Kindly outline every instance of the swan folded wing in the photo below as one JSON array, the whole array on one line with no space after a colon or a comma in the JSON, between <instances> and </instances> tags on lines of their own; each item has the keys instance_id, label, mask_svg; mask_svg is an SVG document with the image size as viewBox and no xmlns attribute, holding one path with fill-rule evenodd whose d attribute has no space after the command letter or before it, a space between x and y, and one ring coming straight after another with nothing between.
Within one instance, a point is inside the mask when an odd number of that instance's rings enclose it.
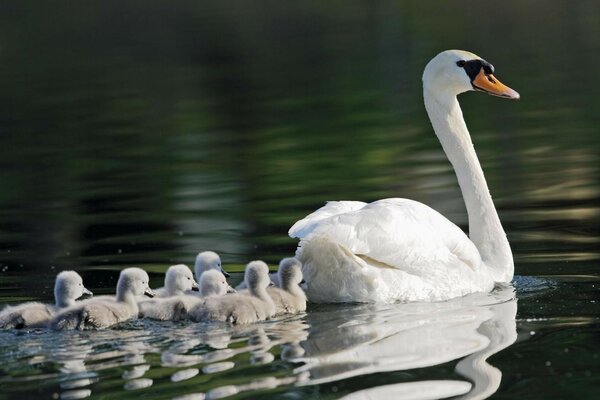
<instances>
[{"instance_id":1,"label":"swan folded wing","mask_svg":"<svg viewBox=\"0 0 600 400\"><path fill-rule=\"evenodd\" d=\"M329 201L322 207L297 222L290 228L288 233L290 237L297 238L306 238L313 230L319 226L319 223L337 215L353 212L361 209L367 205L367 203L356 201Z\"/></svg>"},{"instance_id":2,"label":"swan folded wing","mask_svg":"<svg viewBox=\"0 0 600 400\"><path fill-rule=\"evenodd\" d=\"M473 270L479 268L481 261L478 251L463 231L436 211L418 202L405 199L384 199L365 205L361 208L319 219L313 222L309 234L300 238L307 239L314 235L326 238L342 246L371 265L377 267L386 266L403 270L413 275L426 276L444 274L449 266L466 267ZM293 233L304 233L303 229L296 232L292 226Z\"/></svg>"}]
</instances>

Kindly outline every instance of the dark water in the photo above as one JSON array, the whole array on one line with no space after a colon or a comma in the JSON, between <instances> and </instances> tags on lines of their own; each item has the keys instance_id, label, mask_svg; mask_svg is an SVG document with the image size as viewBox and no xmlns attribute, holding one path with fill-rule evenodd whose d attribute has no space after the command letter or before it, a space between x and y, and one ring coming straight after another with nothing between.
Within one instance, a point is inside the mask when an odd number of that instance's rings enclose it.
<instances>
[{"instance_id":1,"label":"dark water","mask_svg":"<svg viewBox=\"0 0 600 400\"><path fill-rule=\"evenodd\" d=\"M420 77L424 66L435 53L451 47L473 51L494 64L498 78L522 94L518 103L472 93L460 96L461 105L515 257L516 281L491 293L436 304L311 306L308 314L249 327L157 324L141 320L114 330L84 333L0 332L0 398L173 397L203 393L213 398L337 398L348 395L378 398L593 398L600 386L600 275L600 147L599 116L600 7L596 1L509 1L491 6L477 1L303 2L297 4L233 2L4 2L0 6L0 301L51 300L54 274L61 269L78 269L93 292L111 292L119 269L132 265L148 268L157 287L168 264L191 263L197 251L211 249L220 253L229 270L240 270L248 260L260 258L273 264L294 252L296 242L285 235L292 223L329 199L373 200L386 197L408 197L430 205L466 229L467 218L455 177L427 120L422 101Z\"/></svg>"}]
</instances>

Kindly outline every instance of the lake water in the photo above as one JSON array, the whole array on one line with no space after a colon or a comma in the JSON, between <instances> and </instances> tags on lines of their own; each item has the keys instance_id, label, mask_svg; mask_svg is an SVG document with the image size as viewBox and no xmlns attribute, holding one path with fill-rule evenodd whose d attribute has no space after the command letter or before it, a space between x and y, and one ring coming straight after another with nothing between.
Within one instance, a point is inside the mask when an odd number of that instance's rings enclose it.
<instances>
[{"instance_id":1,"label":"lake water","mask_svg":"<svg viewBox=\"0 0 600 400\"><path fill-rule=\"evenodd\" d=\"M0 303L51 300L54 275L62 269L77 269L94 293L110 293L123 266L140 266L150 271L153 286L161 286L162 272L173 263L192 264L197 251L211 249L220 253L227 269L238 273L250 259L264 259L274 268L280 258L294 254L296 242L286 236L291 224L328 200L374 200L387 197L406 197L427 203L466 230L466 213L454 174L427 120L422 101L421 73L428 60L444 48L470 49L495 65L497 77L522 94L518 103L471 92L459 97L485 174L514 253L516 277L512 284L444 303L379 305L309 305L308 313L244 327L138 321L100 332L0 332L0 398L245 398L320 399L413 398L583 399L596 397L600 386L600 122L599 118L600 4L594 1L508 1L492 6L473 1L438 1L300 3L194 2L88 2L81 4L5 1L0 8Z\"/></svg>"}]
</instances>

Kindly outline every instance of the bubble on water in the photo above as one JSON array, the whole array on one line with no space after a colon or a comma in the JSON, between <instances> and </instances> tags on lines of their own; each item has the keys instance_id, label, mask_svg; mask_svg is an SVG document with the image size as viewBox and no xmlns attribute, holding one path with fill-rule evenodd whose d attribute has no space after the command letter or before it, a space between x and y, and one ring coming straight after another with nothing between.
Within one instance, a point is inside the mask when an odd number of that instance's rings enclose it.
<instances>
[{"instance_id":1,"label":"bubble on water","mask_svg":"<svg viewBox=\"0 0 600 400\"><path fill-rule=\"evenodd\" d=\"M550 367L552 365L551 361L546 361L545 364L545 366Z\"/></svg>"},{"instance_id":2,"label":"bubble on water","mask_svg":"<svg viewBox=\"0 0 600 400\"><path fill-rule=\"evenodd\" d=\"M531 332L530 330L530 335L532 336L536 334L536 332L532 330Z\"/></svg>"}]
</instances>

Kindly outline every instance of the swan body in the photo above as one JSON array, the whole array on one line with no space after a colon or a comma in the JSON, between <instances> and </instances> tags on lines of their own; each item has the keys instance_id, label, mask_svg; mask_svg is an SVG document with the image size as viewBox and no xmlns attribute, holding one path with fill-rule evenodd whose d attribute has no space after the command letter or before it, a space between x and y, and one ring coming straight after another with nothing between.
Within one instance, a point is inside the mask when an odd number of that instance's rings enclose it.
<instances>
[{"instance_id":1,"label":"swan body","mask_svg":"<svg viewBox=\"0 0 600 400\"><path fill-rule=\"evenodd\" d=\"M7 306L0 314L0 329L13 328L19 329L24 328L30 328L45 327L57 311L66 308L75 304L75 301L84 295L92 295L92 292L85 288L81 277L76 271L62 271L56 276L54 290L55 303L54 305L37 302L28 302L15 306Z\"/></svg>"},{"instance_id":2,"label":"swan body","mask_svg":"<svg viewBox=\"0 0 600 400\"><path fill-rule=\"evenodd\" d=\"M456 173L469 216L469 236L438 212L419 202L398 198L380 200L370 203L351 201L331 202L293 225L289 231L290 236L300 239L296 255L303 264L303 272L307 285L307 297L314 302L366 302L433 301L444 300L474 292L491 291L496 282L506 282L512 279L514 269L511 250L492 200L457 99L458 94L472 89L507 98L519 99L518 93L500 83L493 75L493 66L474 54L458 50L448 50L439 54L428 63L423 74L423 89L425 106L435 132Z\"/></svg>"},{"instance_id":3,"label":"swan body","mask_svg":"<svg viewBox=\"0 0 600 400\"><path fill-rule=\"evenodd\" d=\"M196 322L222 321L237 324L247 324L267 319L276 314L276 307L266 289L270 282L268 275L268 267L263 261L252 261L247 266L245 272L245 280L249 291L249 295L241 294L238 293L225 296L206 298L203 303L191 309L189 313L191 319Z\"/></svg>"},{"instance_id":4,"label":"swan body","mask_svg":"<svg viewBox=\"0 0 600 400\"><path fill-rule=\"evenodd\" d=\"M92 329L102 329L133 318L137 318L139 309L135 298L143 295L154 296L153 291L148 287L149 278L147 273L143 270L139 268L127 268L121 271L117 284L116 297L113 299L105 298L89 300L73 306L66 309L57 314L50 323L50 327L56 330L75 329L83 330Z\"/></svg>"}]
</instances>

